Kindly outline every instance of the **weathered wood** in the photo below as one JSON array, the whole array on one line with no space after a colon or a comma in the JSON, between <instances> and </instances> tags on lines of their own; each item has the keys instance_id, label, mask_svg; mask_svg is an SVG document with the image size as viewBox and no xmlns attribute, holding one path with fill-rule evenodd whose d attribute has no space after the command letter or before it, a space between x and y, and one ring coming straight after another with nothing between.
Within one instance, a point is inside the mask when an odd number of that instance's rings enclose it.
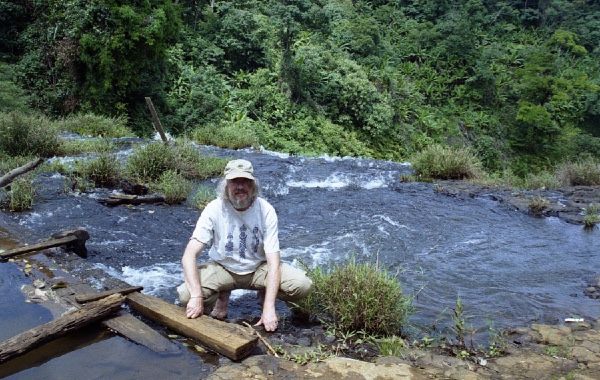
<instances>
[{"instance_id":1,"label":"weathered wood","mask_svg":"<svg viewBox=\"0 0 600 380\"><path fill-rule=\"evenodd\" d=\"M189 319L185 314L185 309L154 297L135 292L126 296L128 302L132 307L143 315L155 321L184 336L195 339L212 350L233 360L240 360L248 356L258 342L258 337L252 334L241 326L224 322L205 316L201 316L195 319Z\"/></svg>"},{"instance_id":2,"label":"weathered wood","mask_svg":"<svg viewBox=\"0 0 600 380\"><path fill-rule=\"evenodd\" d=\"M122 312L119 315L106 319L101 322L104 326L112 330L131 341L144 346L158 353L170 353L179 351L178 347L167 338L159 333L154 329L130 314ZM55 290L55 293L60 296L63 300L76 307L80 307L77 298L82 295L101 294L87 284L75 284L67 287ZM133 289L134 287L120 289ZM135 322L132 318L136 319Z\"/></svg>"},{"instance_id":3,"label":"weathered wood","mask_svg":"<svg viewBox=\"0 0 600 380\"><path fill-rule=\"evenodd\" d=\"M158 203L165 202L165 198L161 196L141 197L136 195L120 194L112 194L107 198L102 198L98 199L99 203L109 206L114 206L123 204L127 204L138 205L144 203Z\"/></svg>"},{"instance_id":4,"label":"weathered wood","mask_svg":"<svg viewBox=\"0 0 600 380\"><path fill-rule=\"evenodd\" d=\"M110 290L101 292L96 292L79 295L76 295L75 300L79 303L85 303L95 301L117 293L124 295L137 291L143 290L143 287L139 286L133 286L135 287L130 287Z\"/></svg>"},{"instance_id":5,"label":"weathered wood","mask_svg":"<svg viewBox=\"0 0 600 380\"><path fill-rule=\"evenodd\" d=\"M154 107L150 98L145 96L145 100L150 111L153 119L153 123L155 128L161 137L161 138L165 145L168 145L168 140L165 134L160 121Z\"/></svg>"},{"instance_id":6,"label":"weathered wood","mask_svg":"<svg viewBox=\"0 0 600 380\"><path fill-rule=\"evenodd\" d=\"M82 308L60 317L55 320L24 332L14 337L7 340L0 344L0 364L40 346L45 343L68 334L73 331L100 320L106 317L106 316L119 310L124 297L118 293L98 301L84 305Z\"/></svg>"},{"instance_id":7,"label":"weathered wood","mask_svg":"<svg viewBox=\"0 0 600 380\"><path fill-rule=\"evenodd\" d=\"M17 177L34 169L41 164L45 160L42 158L38 158L20 167L14 169L8 172L0 178L0 188L4 187L8 185Z\"/></svg>"},{"instance_id":8,"label":"weathered wood","mask_svg":"<svg viewBox=\"0 0 600 380\"><path fill-rule=\"evenodd\" d=\"M0 261L6 261L8 258L23 254L65 245L66 246L81 257L87 257L87 250L84 243L89 239L89 233L83 229L76 229L78 230L67 231L53 235L54 239L27 246L17 248L0 253Z\"/></svg>"},{"instance_id":9,"label":"weathered wood","mask_svg":"<svg viewBox=\"0 0 600 380\"><path fill-rule=\"evenodd\" d=\"M136 343L144 346L158 353L172 353L179 352L179 348L167 338L134 316L128 313L124 313L116 317L108 318L101 323L108 328Z\"/></svg>"}]
</instances>

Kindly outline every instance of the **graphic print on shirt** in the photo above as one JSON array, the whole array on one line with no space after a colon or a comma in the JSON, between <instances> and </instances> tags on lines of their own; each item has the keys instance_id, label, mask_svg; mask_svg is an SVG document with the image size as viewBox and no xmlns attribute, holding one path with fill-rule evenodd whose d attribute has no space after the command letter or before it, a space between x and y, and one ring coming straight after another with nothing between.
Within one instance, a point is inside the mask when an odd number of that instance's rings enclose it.
<instances>
[{"instance_id":1,"label":"graphic print on shirt","mask_svg":"<svg viewBox=\"0 0 600 380\"><path fill-rule=\"evenodd\" d=\"M246 225L242 225L240 228L240 239L239 254L240 258L245 259L246 257L246 243L247 235L246 233L247 229Z\"/></svg>"},{"instance_id":2,"label":"graphic print on shirt","mask_svg":"<svg viewBox=\"0 0 600 380\"><path fill-rule=\"evenodd\" d=\"M227 242L225 246L225 250L227 254L228 257L233 257L234 244L233 243L233 235L230 231L227 235Z\"/></svg>"},{"instance_id":3,"label":"graphic print on shirt","mask_svg":"<svg viewBox=\"0 0 600 380\"><path fill-rule=\"evenodd\" d=\"M259 231L258 227L254 227L252 232L253 234L253 238L252 247L251 247L253 255L256 257L258 252L258 250L260 243Z\"/></svg>"}]
</instances>

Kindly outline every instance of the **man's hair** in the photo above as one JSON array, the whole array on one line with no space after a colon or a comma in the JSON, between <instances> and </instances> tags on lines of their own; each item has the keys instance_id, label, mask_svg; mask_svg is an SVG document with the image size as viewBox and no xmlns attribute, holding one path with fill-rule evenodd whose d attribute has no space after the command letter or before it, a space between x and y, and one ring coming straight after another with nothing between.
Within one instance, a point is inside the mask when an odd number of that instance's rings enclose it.
<instances>
[{"instance_id":1,"label":"man's hair","mask_svg":"<svg viewBox=\"0 0 600 380\"><path fill-rule=\"evenodd\" d=\"M223 177L219 182L216 189L217 197L225 201L230 201L227 192L227 180ZM256 177L253 182L253 185L250 191L249 198L254 202L259 195L261 191L259 182Z\"/></svg>"}]
</instances>

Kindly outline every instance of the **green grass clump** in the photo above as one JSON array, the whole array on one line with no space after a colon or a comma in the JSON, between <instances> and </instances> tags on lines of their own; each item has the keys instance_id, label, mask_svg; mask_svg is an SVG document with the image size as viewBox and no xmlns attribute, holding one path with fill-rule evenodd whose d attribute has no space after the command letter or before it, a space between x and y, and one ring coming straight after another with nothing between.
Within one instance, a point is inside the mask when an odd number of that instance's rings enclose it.
<instances>
[{"instance_id":1,"label":"green grass clump","mask_svg":"<svg viewBox=\"0 0 600 380\"><path fill-rule=\"evenodd\" d=\"M75 155L83 153L98 152L96 153L109 152L116 150L117 146L113 142L103 139L90 139L82 140L64 139L61 143L61 148L60 154L66 156Z\"/></svg>"},{"instance_id":2,"label":"green grass clump","mask_svg":"<svg viewBox=\"0 0 600 380\"><path fill-rule=\"evenodd\" d=\"M186 200L193 188L193 182L187 179L173 170L170 170L163 173L160 177L156 185L156 189L163 195L167 204L178 204Z\"/></svg>"},{"instance_id":3,"label":"green grass clump","mask_svg":"<svg viewBox=\"0 0 600 380\"><path fill-rule=\"evenodd\" d=\"M200 186L191 198L190 203L196 208L201 210L205 208L208 203L215 199L217 195L215 189L211 187L207 186Z\"/></svg>"},{"instance_id":4,"label":"green grass clump","mask_svg":"<svg viewBox=\"0 0 600 380\"><path fill-rule=\"evenodd\" d=\"M313 282L313 288L309 296L296 304L294 311L311 315L329 322L336 331L347 332L361 331L367 334L380 335L394 335L399 334L409 315L413 312L412 299L404 295L398 279L377 265L369 263L357 263L353 257L346 265L337 265L328 272L323 272L320 268L310 271L309 275Z\"/></svg>"},{"instance_id":5,"label":"green grass clump","mask_svg":"<svg viewBox=\"0 0 600 380\"><path fill-rule=\"evenodd\" d=\"M128 177L144 182L156 182L164 172L174 170L183 177L187 179L206 179L222 173L227 161L224 159L208 156L203 156L197 148L188 140L174 141L168 146L161 143L153 143L136 147L130 156L125 166L125 171Z\"/></svg>"},{"instance_id":6,"label":"green grass clump","mask_svg":"<svg viewBox=\"0 0 600 380\"><path fill-rule=\"evenodd\" d=\"M35 193L35 190L32 183L32 176L28 175L15 179L10 185L10 190L2 189L6 194L8 198L8 206L10 211L17 212L31 210L33 207L33 201Z\"/></svg>"},{"instance_id":7,"label":"green grass clump","mask_svg":"<svg viewBox=\"0 0 600 380\"><path fill-rule=\"evenodd\" d=\"M113 118L87 113L67 117L57 122L57 128L61 131L65 131L78 134L84 136L89 136L109 138L117 138L129 136L134 136L133 132L127 127L127 120L122 117Z\"/></svg>"},{"instance_id":8,"label":"green grass clump","mask_svg":"<svg viewBox=\"0 0 600 380\"><path fill-rule=\"evenodd\" d=\"M89 159L85 161L78 161L75 166L75 171L81 176L93 182L94 186L99 187L111 187L117 185L121 178L121 166L117 156L111 153L101 153L95 158Z\"/></svg>"},{"instance_id":9,"label":"green grass clump","mask_svg":"<svg viewBox=\"0 0 600 380\"><path fill-rule=\"evenodd\" d=\"M143 182L154 182L158 180L163 173L176 168L176 158L173 149L169 146L159 142L135 147L132 153L129 157L125 165L125 171L127 176L136 180Z\"/></svg>"},{"instance_id":10,"label":"green grass clump","mask_svg":"<svg viewBox=\"0 0 600 380\"><path fill-rule=\"evenodd\" d=\"M591 228L595 226L596 224L600 223L600 216L598 212L598 211L600 207L598 204L592 203L587 207L583 221L586 228Z\"/></svg>"},{"instance_id":11,"label":"green grass clump","mask_svg":"<svg viewBox=\"0 0 600 380\"><path fill-rule=\"evenodd\" d=\"M589 158L574 162L566 162L560 165L555 171L555 175L564 186L595 186L600 185L600 163L597 159Z\"/></svg>"},{"instance_id":12,"label":"green grass clump","mask_svg":"<svg viewBox=\"0 0 600 380\"><path fill-rule=\"evenodd\" d=\"M60 151L60 144L61 144L55 124L45 117L25 115L18 112L12 112L10 113L0 113L0 151L10 156L27 156L52 157Z\"/></svg>"},{"instance_id":13,"label":"green grass clump","mask_svg":"<svg viewBox=\"0 0 600 380\"><path fill-rule=\"evenodd\" d=\"M257 147L259 144L257 136L253 131L246 127L240 127L234 124L223 124L219 125L213 124L209 124L209 125L198 127L191 131L190 134L191 139L201 145L211 145L224 148L237 149L248 147Z\"/></svg>"},{"instance_id":14,"label":"green grass clump","mask_svg":"<svg viewBox=\"0 0 600 380\"><path fill-rule=\"evenodd\" d=\"M439 145L432 145L415 155L411 162L415 175L420 177L438 179L476 179L482 176L482 166L480 160L466 148L458 148L446 147Z\"/></svg>"}]
</instances>

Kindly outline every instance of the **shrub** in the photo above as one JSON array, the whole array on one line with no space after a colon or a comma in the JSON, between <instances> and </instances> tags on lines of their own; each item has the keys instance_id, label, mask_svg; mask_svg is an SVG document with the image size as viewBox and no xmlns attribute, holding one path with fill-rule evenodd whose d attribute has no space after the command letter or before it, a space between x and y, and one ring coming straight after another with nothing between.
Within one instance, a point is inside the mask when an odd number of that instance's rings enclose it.
<instances>
[{"instance_id":1,"label":"shrub","mask_svg":"<svg viewBox=\"0 0 600 380\"><path fill-rule=\"evenodd\" d=\"M0 152L4 152L11 156L31 156L50 157L54 155L59 151L60 141L55 125L47 118L40 116L30 116L15 112L9 113L0 113Z\"/></svg>"},{"instance_id":2,"label":"shrub","mask_svg":"<svg viewBox=\"0 0 600 380\"><path fill-rule=\"evenodd\" d=\"M95 158L76 163L76 171L79 175L92 181L96 187L111 187L116 185L121 178L121 173L120 162L116 155L104 152L100 154Z\"/></svg>"},{"instance_id":3,"label":"shrub","mask_svg":"<svg viewBox=\"0 0 600 380\"><path fill-rule=\"evenodd\" d=\"M163 173L176 167L176 160L174 152L170 147L162 143L152 143L142 146L137 146L127 160L125 167L125 171L127 175L137 180L144 182L152 182L160 178Z\"/></svg>"},{"instance_id":4,"label":"shrub","mask_svg":"<svg viewBox=\"0 0 600 380\"><path fill-rule=\"evenodd\" d=\"M596 224L600 223L600 216L598 213L599 205L594 203L591 203L588 207L585 212L585 215L583 220L585 228L591 228L595 226Z\"/></svg>"},{"instance_id":5,"label":"shrub","mask_svg":"<svg viewBox=\"0 0 600 380\"><path fill-rule=\"evenodd\" d=\"M560 187L561 183L554 174L547 171L541 171L541 172L534 174L529 173L522 182L522 188L537 190L538 189L549 189L556 188Z\"/></svg>"},{"instance_id":6,"label":"shrub","mask_svg":"<svg viewBox=\"0 0 600 380\"><path fill-rule=\"evenodd\" d=\"M595 186L600 185L600 162L592 158L588 158L575 162L566 162L560 165L555 171L555 175L562 184L566 186Z\"/></svg>"},{"instance_id":7,"label":"shrub","mask_svg":"<svg viewBox=\"0 0 600 380\"><path fill-rule=\"evenodd\" d=\"M444 147L440 145L431 145L416 155L412 161L412 165L415 175L427 178L444 179L476 179L482 176L481 163L477 157L466 148L460 148Z\"/></svg>"},{"instance_id":8,"label":"shrub","mask_svg":"<svg viewBox=\"0 0 600 380\"><path fill-rule=\"evenodd\" d=\"M18 178L10 184L10 192L3 188L3 191L7 192L8 198L8 204L10 211L19 212L29 210L31 210L33 206L33 199L35 194L35 190L32 184L32 180L31 176L24 176Z\"/></svg>"},{"instance_id":9,"label":"shrub","mask_svg":"<svg viewBox=\"0 0 600 380\"><path fill-rule=\"evenodd\" d=\"M194 194L191 199L191 204L195 207L201 210L204 209L209 202L216 198L216 192L214 188L206 186L200 186Z\"/></svg>"},{"instance_id":10,"label":"shrub","mask_svg":"<svg viewBox=\"0 0 600 380\"><path fill-rule=\"evenodd\" d=\"M70 139L62 140L60 151L60 155L73 155L92 152L102 153L114 151L117 147L113 142L107 140L101 139L88 139L84 140Z\"/></svg>"},{"instance_id":11,"label":"shrub","mask_svg":"<svg viewBox=\"0 0 600 380\"><path fill-rule=\"evenodd\" d=\"M543 212L543 211L547 209L549 202L546 198L540 196L536 196L530 200L529 207L530 212L534 215L536 216L540 216Z\"/></svg>"},{"instance_id":12,"label":"shrub","mask_svg":"<svg viewBox=\"0 0 600 380\"><path fill-rule=\"evenodd\" d=\"M129 136L134 136L133 132L127 127L127 120L122 117L113 118L87 113L68 117L56 123L59 130L78 134L84 136L89 136L109 138L117 138Z\"/></svg>"},{"instance_id":13,"label":"shrub","mask_svg":"<svg viewBox=\"0 0 600 380\"><path fill-rule=\"evenodd\" d=\"M180 203L186 199L190 193L193 187L193 183L173 170L168 170L161 175L155 188L164 196L166 204L176 204Z\"/></svg>"},{"instance_id":14,"label":"shrub","mask_svg":"<svg viewBox=\"0 0 600 380\"><path fill-rule=\"evenodd\" d=\"M408 317L413 312L412 299L403 295L401 286L396 277L391 275L377 265L366 263L357 263L353 257L346 265L342 266L337 265L327 273L318 268L310 272L310 276L313 281L313 289L307 298L298 303L293 309L323 318L330 321L336 330L343 332L361 331L368 334L383 335L394 335L400 332Z\"/></svg>"},{"instance_id":15,"label":"shrub","mask_svg":"<svg viewBox=\"0 0 600 380\"><path fill-rule=\"evenodd\" d=\"M229 123L222 123L220 124L210 124L196 128L190 132L191 138L200 145L210 145L217 146L222 148L237 149L248 147L257 147L259 144L258 139L254 132L247 127Z\"/></svg>"},{"instance_id":16,"label":"shrub","mask_svg":"<svg viewBox=\"0 0 600 380\"><path fill-rule=\"evenodd\" d=\"M172 169L185 178L190 179L205 179L221 173L226 164L226 160L212 156L203 156L198 149L187 140L178 140L168 146L161 143L154 143L143 146L136 147L126 163L125 170L127 175L137 180L148 182L156 181L165 172Z\"/></svg>"}]
</instances>

